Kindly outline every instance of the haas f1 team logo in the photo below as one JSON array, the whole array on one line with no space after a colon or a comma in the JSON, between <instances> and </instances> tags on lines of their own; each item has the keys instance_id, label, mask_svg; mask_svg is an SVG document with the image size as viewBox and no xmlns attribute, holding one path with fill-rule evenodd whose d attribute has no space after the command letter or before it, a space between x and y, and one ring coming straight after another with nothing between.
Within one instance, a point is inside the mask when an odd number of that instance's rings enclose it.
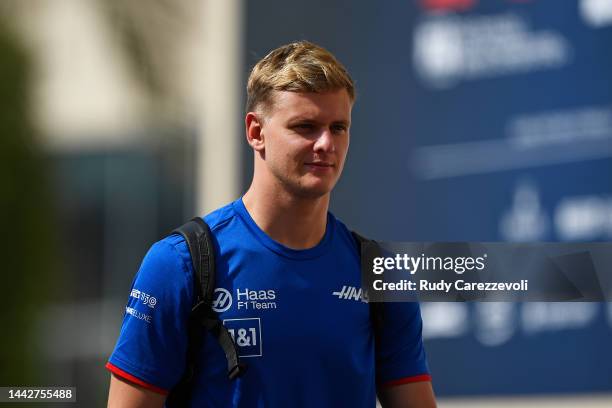
<instances>
[{"instance_id":1,"label":"haas f1 team logo","mask_svg":"<svg viewBox=\"0 0 612 408\"><path fill-rule=\"evenodd\" d=\"M331 294L341 299L345 299L350 300L361 301L365 302L362 288L357 288L352 286L348 286L344 285L340 291L335 291Z\"/></svg>"},{"instance_id":2,"label":"haas f1 team logo","mask_svg":"<svg viewBox=\"0 0 612 408\"><path fill-rule=\"evenodd\" d=\"M231 293L227 290L223 288L216 288L214 292L212 305L212 309L216 312L220 313L228 310L231 306L233 301Z\"/></svg>"}]
</instances>

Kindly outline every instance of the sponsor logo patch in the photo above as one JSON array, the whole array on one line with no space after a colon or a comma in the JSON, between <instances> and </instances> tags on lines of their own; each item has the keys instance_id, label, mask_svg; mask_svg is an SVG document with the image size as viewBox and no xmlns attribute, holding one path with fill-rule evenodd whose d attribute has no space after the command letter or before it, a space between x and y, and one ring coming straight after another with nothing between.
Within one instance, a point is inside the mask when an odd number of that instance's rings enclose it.
<instances>
[{"instance_id":1,"label":"sponsor logo patch","mask_svg":"<svg viewBox=\"0 0 612 408\"><path fill-rule=\"evenodd\" d=\"M232 305L233 301L231 293L227 290L223 288L216 288L214 291L212 309L216 312L220 313L225 311L229 309Z\"/></svg>"},{"instance_id":2,"label":"sponsor logo patch","mask_svg":"<svg viewBox=\"0 0 612 408\"><path fill-rule=\"evenodd\" d=\"M142 303L146 305L152 309L156 306L157 302L156 298L148 294L137 289L132 289L130 296L134 298L142 301Z\"/></svg>"},{"instance_id":3,"label":"sponsor logo patch","mask_svg":"<svg viewBox=\"0 0 612 408\"><path fill-rule=\"evenodd\" d=\"M332 295L342 299L360 301L365 301L363 297L363 291L361 288L357 288L352 286L348 286L344 285L340 291L336 291L332 292Z\"/></svg>"},{"instance_id":4,"label":"sponsor logo patch","mask_svg":"<svg viewBox=\"0 0 612 408\"><path fill-rule=\"evenodd\" d=\"M235 343L238 349L240 357L258 357L262 356L262 346L261 323L261 318L241 318L239 319L227 319L223 320L223 325L227 328Z\"/></svg>"}]
</instances>

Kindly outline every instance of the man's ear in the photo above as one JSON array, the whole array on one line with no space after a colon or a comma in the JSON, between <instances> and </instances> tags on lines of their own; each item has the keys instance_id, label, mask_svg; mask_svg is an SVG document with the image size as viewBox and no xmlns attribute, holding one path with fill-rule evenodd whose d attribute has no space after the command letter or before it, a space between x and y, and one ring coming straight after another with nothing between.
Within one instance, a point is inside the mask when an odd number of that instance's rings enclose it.
<instances>
[{"instance_id":1,"label":"man's ear","mask_svg":"<svg viewBox=\"0 0 612 408\"><path fill-rule=\"evenodd\" d=\"M246 115L245 120L246 136L248 144L256 151L263 152L265 145L264 140L263 123L261 118L261 114L257 114L254 112L248 112Z\"/></svg>"}]
</instances>

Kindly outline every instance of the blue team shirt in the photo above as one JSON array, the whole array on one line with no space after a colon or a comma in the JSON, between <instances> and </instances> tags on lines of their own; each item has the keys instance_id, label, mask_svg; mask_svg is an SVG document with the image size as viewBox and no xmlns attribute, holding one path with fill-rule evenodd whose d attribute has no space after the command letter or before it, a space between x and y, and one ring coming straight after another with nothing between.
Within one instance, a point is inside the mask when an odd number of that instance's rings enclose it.
<instances>
[{"instance_id":1,"label":"blue team shirt","mask_svg":"<svg viewBox=\"0 0 612 408\"><path fill-rule=\"evenodd\" d=\"M357 245L345 225L328 212L325 236L317 246L304 250L290 249L273 240L256 225L239 198L238 200L204 217L211 229L216 257L216 284L214 308L236 341L242 360L248 364L247 374L234 381L227 380L227 361L219 343L206 333L199 358L196 380L191 407L375 407L376 384L407 381L413 378L427 378L428 370L421 334L422 324L418 303L391 303L385 305L385 328L375 351L368 304L362 301L360 294L361 281ZM120 335L107 367L117 374L161 392L170 390L183 374L187 340L187 319L193 303L193 268L186 243L180 235L171 235L153 245L145 257L133 282Z\"/></svg>"}]
</instances>

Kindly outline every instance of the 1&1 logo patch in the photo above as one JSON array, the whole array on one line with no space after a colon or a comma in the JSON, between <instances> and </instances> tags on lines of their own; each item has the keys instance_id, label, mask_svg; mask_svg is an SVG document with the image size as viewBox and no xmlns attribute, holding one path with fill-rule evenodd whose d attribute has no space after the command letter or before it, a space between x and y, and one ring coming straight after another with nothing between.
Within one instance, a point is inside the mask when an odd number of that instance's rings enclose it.
<instances>
[{"instance_id":1,"label":"1&1 logo patch","mask_svg":"<svg viewBox=\"0 0 612 408\"><path fill-rule=\"evenodd\" d=\"M241 357L258 357L262 356L261 326L261 322L260 318L243 318L241 319L227 319L223 320L223 324L228 330L238 348L240 358Z\"/></svg>"}]
</instances>

